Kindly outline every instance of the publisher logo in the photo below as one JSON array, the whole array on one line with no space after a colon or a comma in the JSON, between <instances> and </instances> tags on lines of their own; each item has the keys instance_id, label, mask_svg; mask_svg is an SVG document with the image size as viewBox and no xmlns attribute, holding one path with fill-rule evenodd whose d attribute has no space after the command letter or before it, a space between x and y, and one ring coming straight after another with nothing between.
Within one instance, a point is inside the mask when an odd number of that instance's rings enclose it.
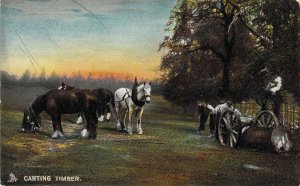
<instances>
[{"instance_id":1,"label":"publisher logo","mask_svg":"<svg viewBox=\"0 0 300 186\"><path fill-rule=\"evenodd\" d=\"M18 179L16 177L13 173L10 173L9 177L10 175L10 179L6 182L14 183L17 182Z\"/></svg>"}]
</instances>

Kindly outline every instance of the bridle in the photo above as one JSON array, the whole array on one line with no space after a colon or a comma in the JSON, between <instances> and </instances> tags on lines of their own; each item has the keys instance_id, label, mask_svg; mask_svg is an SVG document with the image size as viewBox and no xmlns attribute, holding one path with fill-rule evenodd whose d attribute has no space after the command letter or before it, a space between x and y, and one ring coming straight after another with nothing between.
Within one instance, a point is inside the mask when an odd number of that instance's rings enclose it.
<instances>
[{"instance_id":1,"label":"bridle","mask_svg":"<svg viewBox=\"0 0 300 186\"><path fill-rule=\"evenodd\" d=\"M142 91L144 94L141 99L141 101L146 102L144 101L148 98L151 98L151 95L146 95L145 93L145 89L143 87Z\"/></svg>"},{"instance_id":2,"label":"bridle","mask_svg":"<svg viewBox=\"0 0 300 186\"><path fill-rule=\"evenodd\" d=\"M41 126L37 116L34 110L33 109L32 104L27 108L26 112L31 120L30 123L30 130L33 131L39 130L39 129ZM32 122L33 120L33 124Z\"/></svg>"}]
</instances>

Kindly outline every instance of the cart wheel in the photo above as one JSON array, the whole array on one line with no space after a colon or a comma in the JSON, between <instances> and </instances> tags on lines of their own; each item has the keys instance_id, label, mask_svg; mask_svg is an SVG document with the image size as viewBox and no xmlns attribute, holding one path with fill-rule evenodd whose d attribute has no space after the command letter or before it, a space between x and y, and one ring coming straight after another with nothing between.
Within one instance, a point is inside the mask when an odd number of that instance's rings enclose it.
<instances>
[{"instance_id":1,"label":"cart wheel","mask_svg":"<svg viewBox=\"0 0 300 186\"><path fill-rule=\"evenodd\" d=\"M276 117L273 112L272 112L268 110L264 110L266 111L261 111L256 117L254 126L259 127L265 128L269 128L278 127L279 125L279 123Z\"/></svg>"},{"instance_id":2,"label":"cart wheel","mask_svg":"<svg viewBox=\"0 0 300 186\"><path fill-rule=\"evenodd\" d=\"M217 129L218 140L221 145L225 145L231 147L236 147L239 139L240 128L241 124L240 117L235 114L234 112L230 111L224 111L226 112L222 113L219 119Z\"/></svg>"}]
</instances>

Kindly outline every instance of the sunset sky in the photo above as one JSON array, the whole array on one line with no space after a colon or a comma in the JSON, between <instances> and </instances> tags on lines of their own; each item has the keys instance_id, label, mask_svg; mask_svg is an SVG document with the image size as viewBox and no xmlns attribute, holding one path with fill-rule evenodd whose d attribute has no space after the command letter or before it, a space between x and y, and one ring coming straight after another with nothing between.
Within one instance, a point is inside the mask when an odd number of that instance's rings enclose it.
<instances>
[{"instance_id":1,"label":"sunset sky","mask_svg":"<svg viewBox=\"0 0 300 186\"><path fill-rule=\"evenodd\" d=\"M153 79L159 77L159 69L161 53L157 51L159 44L163 39L166 34L164 31L171 10L176 0L62 0L2 0L1 15L1 23L2 27L1 34L2 39L1 44L4 49L1 53L2 62L1 69L13 74L20 75L28 68L34 74L40 74L43 67L46 71L46 75L50 75L54 71L60 75L65 74L69 76L78 71L85 76L91 73L96 77L101 74L114 72L119 77L128 75L142 77L148 79Z\"/></svg>"}]
</instances>

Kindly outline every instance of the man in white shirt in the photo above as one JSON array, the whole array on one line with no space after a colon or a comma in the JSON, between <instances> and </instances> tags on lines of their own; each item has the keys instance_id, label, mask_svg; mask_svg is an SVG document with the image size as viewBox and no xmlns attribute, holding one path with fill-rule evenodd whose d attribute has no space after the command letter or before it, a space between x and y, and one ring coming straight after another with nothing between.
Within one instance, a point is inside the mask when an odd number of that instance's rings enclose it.
<instances>
[{"instance_id":1,"label":"man in white shirt","mask_svg":"<svg viewBox=\"0 0 300 186\"><path fill-rule=\"evenodd\" d=\"M209 115L210 117L210 122L209 122L211 137L213 137L214 136L217 123L222 113L228 110L232 110L233 112L239 116L241 116L241 114L239 110L234 108L232 102L228 101L224 102L222 102L214 108L210 105L204 102L200 102L198 105L199 121L200 124L199 129L199 133L201 133L203 132L205 128L205 124L208 118Z\"/></svg>"}]
</instances>

